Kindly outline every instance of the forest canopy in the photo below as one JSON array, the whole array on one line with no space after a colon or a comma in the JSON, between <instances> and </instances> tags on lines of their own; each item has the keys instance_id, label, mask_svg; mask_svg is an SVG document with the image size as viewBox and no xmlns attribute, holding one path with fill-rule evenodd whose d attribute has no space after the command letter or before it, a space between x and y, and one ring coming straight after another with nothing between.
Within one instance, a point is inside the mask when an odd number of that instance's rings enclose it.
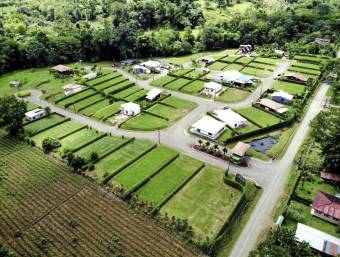
<instances>
[{"instance_id":1,"label":"forest canopy","mask_svg":"<svg viewBox=\"0 0 340 257\"><path fill-rule=\"evenodd\" d=\"M334 43L339 41L340 15L338 2L333 0L324 1L318 0L272 0L243 1L239 4L234 1L218 0L214 1L176 0L62 0L58 1L42 0L38 1L18 0L8 0L0 3L0 73L17 68L36 67L79 60L121 59L129 57L180 55L207 50L212 50L230 47L238 47L242 42L254 45L272 44L276 47L291 49L297 47L302 51L313 53L334 54L332 47L321 48L314 44L309 43L317 37L329 38Z\"/></svg>"}]
</instances>

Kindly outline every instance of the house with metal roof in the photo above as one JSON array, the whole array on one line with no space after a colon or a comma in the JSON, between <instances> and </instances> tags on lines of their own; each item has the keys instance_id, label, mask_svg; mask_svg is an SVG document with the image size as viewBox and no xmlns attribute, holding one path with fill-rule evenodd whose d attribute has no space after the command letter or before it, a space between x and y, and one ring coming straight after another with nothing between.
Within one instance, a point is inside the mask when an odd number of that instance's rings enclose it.
<instances>
[{"instance_id":1,"label":"house with metal roof","mask_svg":"<svg viewBox=\"0 0 340 257\"><path fill-rule=\"evenodd\" d=\"M31 121L41 118L44 116L45 116L45 111L43 109L39 108L35 109L25 113L25 116L26 120Z\"/></svg>"},{"instance_id":2,"label":"house with metal roof","mask_svg":"<svg viewBox=\"0 0 340 257\"><path fill-rule=\"evenodd\" d=\"M68 96L76 93L81 91L85 89L85 86L77 84L68 84L63 87L65 97L66 96Z\"/></svg>"},{"instance_id":3,"label":"house with metal roof","mask_svg":"<svg viewBox=\"0 0 340 257\"><path fill-rule=\"evenodd\" d=\"M247 120L239 114L233 111L233 110L229 108L227 109L219 109L214 111L214 113L218 119L227 124L229 127L234 128L240 128L246 126L248 122L248 120Z\"/></svg>"},{"instance_id":4,"label":"house with metal roof","mask_svg":"<svg viewBox=\"0 0 340 257\"><path fill-rule=\"evenodd\" d=\"M212 82L208 82L204 84L204 87L203 92L210 95L215 95L221 91L222 89L222 85L218 83L211 81Z\"/></svg>"},{"instance_id":5,"label":"house with metal roof","mask_svg":"<svg viewBox=\"0 0 340 257\"><path fill-rule=\"evenodd\" d=\"M282 90L278 90L280 91L276 91L273 93L271 95L272 100L279 103L287 105L290 105L292 102L294 96Z\"/></svg>"},{"instance_id":6,"label":"house with metal roof","mask_svg":"<svg viewBox=\"0 0 340 257\"><path fill-rule=\"evenodd\" d=\"M289 81L294 81L302 83L307 83L308 79L309 78L301 74L290 72L285 73L282 77L284 79L291 80Z\"/></svg>"},{"instance_id":7,"label":"house with metal roof","mask_svg":"<svg viewBox=\"0 0 340 257\"><path fill-rule=\"evenodd\" d=\"M141 112L141 108L140 105L136 104L132 102L130 102L122 104L120 110L121 108L121 113L127 116L134 116L140 113Z\"/></svg>"},{"instance_id":8,"label":"house with metal roof","mask_svg":"<svg viewBox=\"0 0 340 257\"><path fill-rule=\"evenodd\" d=\"M147 93L146 98L148 101L152 101L159 97L162 91L163 90L157 89L153 89L151 90Z\"/></svg>"},{"instance_id":9,"label":"house with metal roof","mask_svg":"<svg viewBox=\"0 0 340 257\"><path fill-rule=\"evenodd\" d=\"M253 77L243 74L241 72L233 70L229 71L224 71L217 74L213 79L217 82L222 83L233 84L241 87L248 86L254 84Z\"/></svg>"},{"instance_id":10,"label":"house with metal roof","mask_svg":"<svg viewBox=\"0 0 340 257\"><path fill-rule=\"evenodd\" d=\"M285 105L276 102L270 99L266 98L261 98L258 103L267 110L275 111L276 112L280 113L284 113L288 111L288 109L283 106Z\"/></svg>"},{"instance_id":11,"label":"house with metal roof","mask_svg":"<svg viewBox=\"0 0 340 257\"><path fill-rule=\"evenodd\" d=\"M328 221L335 224L340 225L340 198L337 197L323 192L318 192L316 197L312 205L312 207L311 214L320 218Z\"/></svg>"},{"instance_id":12,"label":"house with metal roof","mask_svg":"<svg viewBox=\"0 0 340 257\"><path fill-rule=\"evenodd\" d=\"M192 133L214 140L220 136L227 128L226 129L226 124L211 117L207 115L206 115L192 125L191 130Z\"/></svg>"}]
</instances>

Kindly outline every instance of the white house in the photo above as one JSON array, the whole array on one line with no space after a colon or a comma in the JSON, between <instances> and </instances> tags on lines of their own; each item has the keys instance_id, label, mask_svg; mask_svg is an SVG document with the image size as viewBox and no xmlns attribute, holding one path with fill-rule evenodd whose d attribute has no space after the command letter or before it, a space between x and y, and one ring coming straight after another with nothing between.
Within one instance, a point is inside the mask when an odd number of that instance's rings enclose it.
<instances>
[{"instance_id":1,"label":"white house","mask_svg":"<svg viewBox=\"0 0 340 257\"><path fill-rule=\"evenodd\" d=\"M242 86L250 85L254 83L252 77L241 73L241 72L233 70L229 71L225 71L221 72L216 75L215 75L213 79L217 82L222 83L234 84L240 86L244 87Z\"/></svg>"},{"instance_id":2,"label":"white house","mask_svg":"<svg viewBox=\"0 0 340 257\"><path fill-rule=\"evenodd\" d=\"M140 113L141 112L141 108L140 105L136 104L132 102L130 102L122 104L120 110L121 108L121 113L128 116L134 116Z\"/></svg>"},{"instance_id":3,"label":"white house","mask_svg":"<svg viewBox=\"0 0 340 257\"><path fill-rule=\"evenodd\" d=\"M308 243L314 249L326 254L330 256L337 256L340 252L340 238L335 237L306 225L299 223L298 222L295 236L296 240L300 242L304 241Z\"/></svg>"},{"instance_id":4,"label":"white house","mask_svg":"<svg viewBox=\"0 0 340 257\"><path fill-rule=\"evenodd\" d=\"M192 125L191 130L192 133L197 134L201 136L206 137L213 140L217 138L220 135L226 130L226 124L215 119L209 116L205 116Z\"/></svg>"},{"instance_id":5,"label":"white house","mask_svg":"<svg viewBox=\"0 0 340 257\"><path fill-rule=\"evenodd\" d=\"M32 121L40 118L44 116L45 116L45 111L43 109L39 108L35 109L25 113L25 116L28 121Z\"/></svg>"},{"instance_id":6,"label":"white house","mask_svg":"<svg viewBox=\"0 0 340 257\"><path fill-rule=\"evenodd\" d=\"M89 80L93 79L97 77L97 73L93 72L92 72L90 73L89 73L83 76L83 78Z\"/></svg>"},{"instance_id":7,"label":"white house","mask_svg":"<svg viewBox=\"0 0 340 257\"><path fill-rule=\"evenodd\" d=\"M150 69L140 65L134 65L133 67L133 71L138 74L150 74L151 72L151 70Z\"/></svg>"},{"instance_id":8,"label":"white house","mask_svg":"<svg viewBox=\"0 0 340 257\"><path fill-rule=\"evenodd\" d=\"M68 96L76 93L82 91L85 87L85 86L77 84L67 84L69 85L65 85L63 88L65 96Z\"/></svg>"},{"instance_id":9,"label":"white house","mask_svg":"<svg viewBox=\"0 0 340 257\"><path fill-rule=\"evenodd\" d=\"M214 82L208 82L204 84L204 93L212 95L215 95L222 90L222 85L218 83Z\"/></svg>"},{"instance_id":10,"label":"white house","mask_svg":"<svg viewBox=\"0 0 340 257\"><path fill-rule=\"evenodd\" d=\"M203 57L199 60L208 64L210 64L216 61L215 60L215 59L208 57Z\"/></svg>"},{"instance_id":11,"label":"white house","mask_svg":"<svg viewBox=\"0 0 340 257\"><path fill-rule=\"evenodd\" d=\"M148 61L141 63L141 66L143 66L150 69L160 69L161 65L162 64L158 61L154 61L150 60L151 61Z\"/></svg>"},{"instance_id":12,"label":"white house","mask_svg":"<svg viewBox=\"0 0 340 257\"><path fill-rule=\"evenodd\" d=\"M152 101L157 98L161 94L162 90L158 89L153 89L147 93L146 98L147 100Z\"/></svg>"},{"instance_id":13,"label":"white house","mask_svg":"<svg viewBox=\"0 0 340 257\"><path fill-rule=\"evenodd\" d=\"M226 123L229 127L234 128L238 128L246 126L248 122L245 118L240 115L232 110L233 109L227 108L229 109L219 109L215 111L214 112L217 118L222 121Z\"/></svg>"}]
</instances>

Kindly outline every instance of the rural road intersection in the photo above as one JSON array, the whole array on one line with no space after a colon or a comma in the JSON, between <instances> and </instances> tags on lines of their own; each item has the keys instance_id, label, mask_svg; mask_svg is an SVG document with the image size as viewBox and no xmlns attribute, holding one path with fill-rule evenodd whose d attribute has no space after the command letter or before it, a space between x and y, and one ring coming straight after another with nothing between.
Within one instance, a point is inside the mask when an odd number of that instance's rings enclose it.
<instances>
[{"instance_id":1,"label":"rural road intersection","mask_svg":"<svg viewBox=\"0 0 340 257\"><path fill-rule=\"evenodd\" d=\"M263 192L248 222L243 230L230 255L232 257L246 257L254 247L261 232L271 224L271 214L278 201L284 193L285 188L285 184L295 156L309 128L309 123L323 107L329 85L323 83L312 101L309 109L300 124L285 154L281 160L267 162L252 158L250 161L250 167L244 168L234 166L230 168L234 173L239 173L255 181L263 188ZM171 91L172 95L197 103L198 107L170 127L160 131L161 144L175 149L190 156L201 160L207 163L221 168L226 170L227 163L215 158L192 149L192 145L196 143L198 139L188 133L188 128L197 120L208 112L225 105L224 103L216 102L198 97L177 92ZM125 131L97 121L85 116L58 107L51 103L40 99L41 91L32 89L31 96L25 98L31 102L37 104L43 107L50 107L52 111L85 124L100 131L113 134L111 135L142 138L158 142L158 132L147 132ZM280 64L276 72L270 77L262 80L262 86L258 87L248 98L243 101L237 103L227 104L232 108L249 107L252 102L257 100L264 91L272 87L276 74L286 71L290 64L288 61ZM118 72L133 81L139 86L148 90L155 88L149 85L152 80L139 80L130 74L118 68Z\"/></svg>"}]
</instances>

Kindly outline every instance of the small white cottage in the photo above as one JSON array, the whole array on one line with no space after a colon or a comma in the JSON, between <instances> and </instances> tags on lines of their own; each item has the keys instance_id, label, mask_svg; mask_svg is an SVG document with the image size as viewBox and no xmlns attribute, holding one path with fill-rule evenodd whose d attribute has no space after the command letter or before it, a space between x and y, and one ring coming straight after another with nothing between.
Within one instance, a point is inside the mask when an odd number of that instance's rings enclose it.
<instances>
[{"instance_id":1,"label":"small white cottage","mask_svg":"<svg viewBox=\"0 0 340 257\"><path fill-rule=\"evenodd\" d=\"M222 85L218 83L214 82L208 82L204 84L204 93L212 95L215 95L222 90Z\"/></svg>"},{"instance_id":2,"label":"small white cottage","mask_svg":"<svg viewBox=\"0 0 340 257\"><path fill-rule=\"evenodd\" d=\"M39 108L35 109L25 113L25 116L28 121L32 121L40 118L44 116L45 116L45 111L43 109Z\"/></svg>"},{"instance_id":3,"label":"small white cottage","mask_svg":"<svg viewBox=\"0 0 340 257\"><path fill-rule=\"evenodd\" d=\"M89 73L83 76L83 78L89 80L93 79L97 77L97 73L93 72L92 72L90 73Z\"/></svg>"},{"instance_id":4,"label":"small white cottage","mask_svg":"<svg viewBox=\"0 0 340 257\"><path fill-rule=\"evenodd\" d=\"M136 104L132 102L128 102L130 103L125 103L121 105L121 113L128 116L134 116L140 113L141 112L141 108L140 105Z\"/></svg>"},{"instance_id":5,"label":"small white cottage","mask_svg":"<svg viewBox=\"0 0 340 257\"><path fill-rule=\"evenodd\" d=\"M63 87L65 97L66 96L67 96L77 93L81 91L85 88L85 86L77 84L68 84Z\"/></svg>"}]
</instances>

